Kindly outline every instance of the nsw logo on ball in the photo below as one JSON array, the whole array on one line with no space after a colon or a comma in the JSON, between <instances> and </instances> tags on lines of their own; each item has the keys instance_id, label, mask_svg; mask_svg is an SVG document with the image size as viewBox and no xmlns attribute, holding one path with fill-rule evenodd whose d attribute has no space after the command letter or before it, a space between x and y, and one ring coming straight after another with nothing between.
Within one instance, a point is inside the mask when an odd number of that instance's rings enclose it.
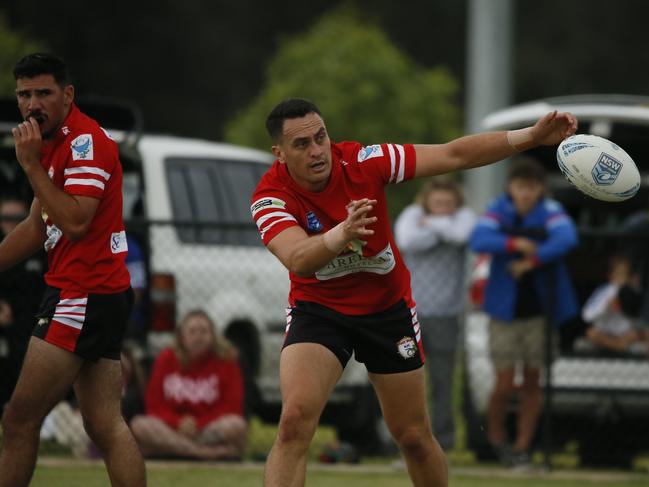
<instances>
[{"instance_id":1,"label":"nsw logo on ball","mask_svg":"<svg viewBox=\"0 0 649 487\"><path fill-rule=\"evenodd\" d=\"M602 153L598 159L592 170L592 175L595 182L600 185L610 185L614 183L622 169L622 163L617 160L606 153Z\"/></svg>"}]
</instances>

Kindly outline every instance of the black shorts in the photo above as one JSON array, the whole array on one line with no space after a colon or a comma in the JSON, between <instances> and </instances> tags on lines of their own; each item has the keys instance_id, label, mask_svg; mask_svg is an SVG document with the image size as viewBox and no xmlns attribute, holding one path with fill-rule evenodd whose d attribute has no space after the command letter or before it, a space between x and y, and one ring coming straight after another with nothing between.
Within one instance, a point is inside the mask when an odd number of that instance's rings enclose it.
<instances>
[{"instance_id":1,"label":"black shorts","mask_svg":"<svg viewBox=\"0 0 649 487\"><path fill-rule=\"evenodd\" d=\"M385 311L366 315L355 316L342 314L332 309L316 303L299 301L296 306L287 310L287 329L284 346L305 342L322 344L337 356L344 369L353 352L357 361L364 363L368 371L374 373L396 373L414 370L421 367L425 361L419 326L414 309L409 309L404 300L400 301Z\"/></svg>"},{"instance_id":2,"label":"black shorts","mask_svg":"<svg viewBox=\"0 0 649 487\"><path fill-rule=\"evenodd\" d=\"M36 316L37 322L32 335L89 360L96 361L102 358L118 360L120 356L122 341L133 304L134 295L131 288L121 293L109 294L89 294L62 290L47 286L39 311Z\"/></svg>"}]
</instances>

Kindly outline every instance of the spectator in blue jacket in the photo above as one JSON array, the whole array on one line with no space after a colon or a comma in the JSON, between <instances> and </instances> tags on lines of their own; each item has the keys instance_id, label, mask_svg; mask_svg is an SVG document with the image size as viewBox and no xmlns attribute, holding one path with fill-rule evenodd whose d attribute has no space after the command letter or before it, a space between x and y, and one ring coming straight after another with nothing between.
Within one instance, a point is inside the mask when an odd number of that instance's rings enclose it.
<instances>
[{"instance_id":1,"label":"spectator in blue jacket","mask_svg":"<svg viewBox=\"0 0 649 487\"><path fill-rule=\"evenodd\" d=\"M577 300L563 258L578 242L575 226L560 204L545 196L545 170L533 159L520 159L512 164L508 177L506 193L493 200L479 220L470 240L470 247L475 251L491 255L490 272L485 291L484 311L490 316L489 339L491 357L496 373L496 382L490 398L488 412L488 438L502 461L510 466L525 466L530 464L529 448L536 429L541 408L540 371L544 362L545 338L544 328L548 317L555 327L578 314ZM516 391L519 396L519 405L516 437L513 445L509 446L505 425L505 420L510 399ZM517 388L514 382L514 371L517 364L522 364L523 384Z\"/></svg>"}]
</instances>

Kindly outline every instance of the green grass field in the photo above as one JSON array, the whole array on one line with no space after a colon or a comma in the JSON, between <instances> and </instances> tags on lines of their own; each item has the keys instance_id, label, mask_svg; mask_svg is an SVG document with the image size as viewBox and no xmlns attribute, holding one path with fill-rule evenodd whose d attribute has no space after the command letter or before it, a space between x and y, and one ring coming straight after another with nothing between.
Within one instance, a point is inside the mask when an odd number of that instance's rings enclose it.
<instances>
[{"instance_id":1,"label":"green grass field","mask_svg":"<svg viewBox=\"0 0 649 487\"><path fill-rule=\"evenodd\" d=\"M645 474L634 474L582 472L525 473L518 474L495 468L452 473L450 483L451 487L616 487L645 486L649 484L649 477ZM192 486L211 487L258 487L262 484L263 469L261 465L210 465L186 463L172 464L150 463L148 467L148 484L153 487L188 487ZM307 486L312 487L322 487L336 485L347 487L406 487L411 485L405 472L379 466L375 467L362 465L357 467L331 468L312 466L307 477ZM46 461L39 464L31 485L35 487L103 487L110 484L102 464L50 465Z\"/></svg>"}]
</instances>

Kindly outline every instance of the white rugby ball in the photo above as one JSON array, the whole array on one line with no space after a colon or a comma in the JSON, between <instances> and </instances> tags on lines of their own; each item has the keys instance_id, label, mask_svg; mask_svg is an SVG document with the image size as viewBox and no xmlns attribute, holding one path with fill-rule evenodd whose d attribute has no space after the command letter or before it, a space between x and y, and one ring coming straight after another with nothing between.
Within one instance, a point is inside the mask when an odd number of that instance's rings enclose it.
<instances>
[{"instance_id":1,"label":"white rugby ball","mask_svg":"<svg viewBox=\"0 0 649 487\"><path fill-rule=\"evenodd\" d=\"M565 139L558 147L556 156L559 167L564 175L574 186L587 195L599 200L610 202L621 202L634 196L640 187L640 175L637 167L633 160L621 147L606 139L598 136L585 134L578 134Z\"/></svg>"}]
</instances>

